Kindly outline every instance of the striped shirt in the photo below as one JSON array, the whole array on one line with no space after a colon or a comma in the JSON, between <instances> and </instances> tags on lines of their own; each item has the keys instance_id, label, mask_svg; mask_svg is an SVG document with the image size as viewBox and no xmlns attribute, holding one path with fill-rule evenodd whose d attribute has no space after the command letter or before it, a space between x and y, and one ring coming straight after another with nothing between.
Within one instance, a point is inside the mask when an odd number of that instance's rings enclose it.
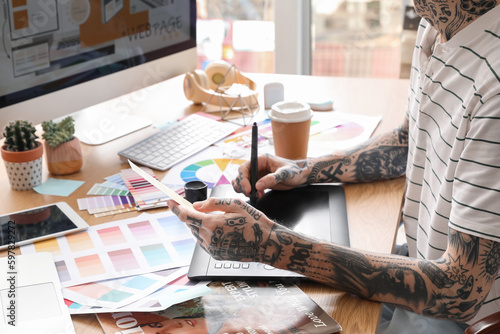
<instances>
[{"instance_id":1,"label":"striped shirt","mask_svg":"<svg viewBox=\"0 0 500 334\"><path fill-rule=\"evenodd\" d=\"M438 259L447 248L449 227L459 231L500 243L500 5L472 23L447 42L433 47L437 34L436 30L423 19L420 25L414 51L407 114L409 125L409 157L407 169L407 190L403 215L410 256L425 259ZM480 311L471 323L487 315L500 310L500 276L498 276Z\"/></svg>"}]
</instances>

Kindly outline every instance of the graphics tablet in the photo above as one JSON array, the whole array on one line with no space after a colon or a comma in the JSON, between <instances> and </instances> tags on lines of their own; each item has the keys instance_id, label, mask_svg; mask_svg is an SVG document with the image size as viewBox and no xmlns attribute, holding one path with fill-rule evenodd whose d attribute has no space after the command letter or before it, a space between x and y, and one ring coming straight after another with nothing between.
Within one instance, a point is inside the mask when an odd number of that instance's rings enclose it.
<instances>
[{"instance_id":1,"label":"graphics tablet","mask_svg":"<svg viewBox=\"0 0 500 334\"><path fill-rule=\"evenodd\" d=\"M0 250L8 248L9 245L18 246L75 232L88 228L88 224L65 202L58 202L58 203L37 207L0 216Z\"/></svg>"},{"instance_id":2,"label":"graphics tablet","mask_svg":"<svg viewBox=\"0 0 500 334\"><path fill-rule=\"evenodd\" d=\"M345 246L350 246L349 237L347 215L344 190L341 186L333 185L322 185L318 184L301 187L286 191L270 191L257 201L255 207L264 213L270 218L292 229L319 239ZM245 279L265 279L304 278L301 274L275 268L261 263L247 262L219 261L212 258L202 247L197 244L193 255L188 274L189 278L195 280L220 280ZM213 188L211 197L237 197L241 198L241 194L236 194L230 185L220 185Z\"/></svg>"}]
</instances>

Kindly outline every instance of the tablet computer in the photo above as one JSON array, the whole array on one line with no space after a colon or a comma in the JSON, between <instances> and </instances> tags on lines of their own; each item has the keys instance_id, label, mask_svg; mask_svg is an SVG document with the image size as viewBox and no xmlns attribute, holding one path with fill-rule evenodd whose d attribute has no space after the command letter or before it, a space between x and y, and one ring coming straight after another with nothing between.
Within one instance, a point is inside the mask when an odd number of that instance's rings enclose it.
<instances>
[{"instance_id":1,"label":"tablet computer","mask_svg":"<svg viewBox=\"0 0 500 334\"><path fill-rule=\"evenodd\" d=\"M8 248L10 246L19 246L46 239L58 237L67 234L83 230L89 227L87 223L65 202L59 202L52 204L28 209L16 212L0 215L0 250Z\"/></svg>"},{"instance_id":2,"label":"tablet computer","mask_svg":"<svg viewBox=\"0 0 500 334\"><path fill-rule=\"evenodd\" d=\"M345 194L344 189L340 185L326 184L317 184L299 187L286 191L269 191L260 199L256 202L255 207L264 213L269 218L291 229L318 239L349 247L350 243ZM265 264L253 262L238 262L214 260L197 242L187 276L193 280L215 280L252 279L267 280L304 279L303 274L275 268ZM240 194L236 194L230 184L216 185L212 190L210 197L229 198L236 197L241 199L245 198Z\"/></svg>"}]
</instances>

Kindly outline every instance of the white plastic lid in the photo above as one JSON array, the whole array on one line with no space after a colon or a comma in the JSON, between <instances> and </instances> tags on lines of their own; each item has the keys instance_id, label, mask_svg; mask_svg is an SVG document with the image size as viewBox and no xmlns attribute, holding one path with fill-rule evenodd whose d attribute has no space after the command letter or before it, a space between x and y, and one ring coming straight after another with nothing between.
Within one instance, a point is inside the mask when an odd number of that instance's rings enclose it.
<instances>
[{"instance_id":1,"label":"white plastic lid","mask_svg":"<svg viewBox=\"0 0 500 334\"><path fill-rule=\"evenodd\" d=\"M287 123L293 123L300 122L308 120L312 117L313 113L308 103L293 101L281 101L283 102L278 102L272 105L271 109L268 115L271 120Z\"/></svg>"}]
</instances>

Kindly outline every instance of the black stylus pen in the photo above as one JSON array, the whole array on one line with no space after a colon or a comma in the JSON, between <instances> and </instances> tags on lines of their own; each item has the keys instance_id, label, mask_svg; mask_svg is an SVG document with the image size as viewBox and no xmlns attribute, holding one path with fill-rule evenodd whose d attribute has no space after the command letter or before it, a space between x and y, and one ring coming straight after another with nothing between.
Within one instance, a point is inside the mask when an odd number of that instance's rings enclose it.
<instances>
[{"instance_id":1,"label":"black stylus pen","mask_svg":"<svg viewBox=\"0 0 500 334\"><path fill-rule=\"evenodd\" d=\"M251 187L250 200L250 204L255 204L257 200L257 192L255 186L257 181L258 167L258 157L257 159L258 151L258 127L255 121L252 126L252 135L251 150L250 173L250 181Z\"/></svg>"}]
</instances>

